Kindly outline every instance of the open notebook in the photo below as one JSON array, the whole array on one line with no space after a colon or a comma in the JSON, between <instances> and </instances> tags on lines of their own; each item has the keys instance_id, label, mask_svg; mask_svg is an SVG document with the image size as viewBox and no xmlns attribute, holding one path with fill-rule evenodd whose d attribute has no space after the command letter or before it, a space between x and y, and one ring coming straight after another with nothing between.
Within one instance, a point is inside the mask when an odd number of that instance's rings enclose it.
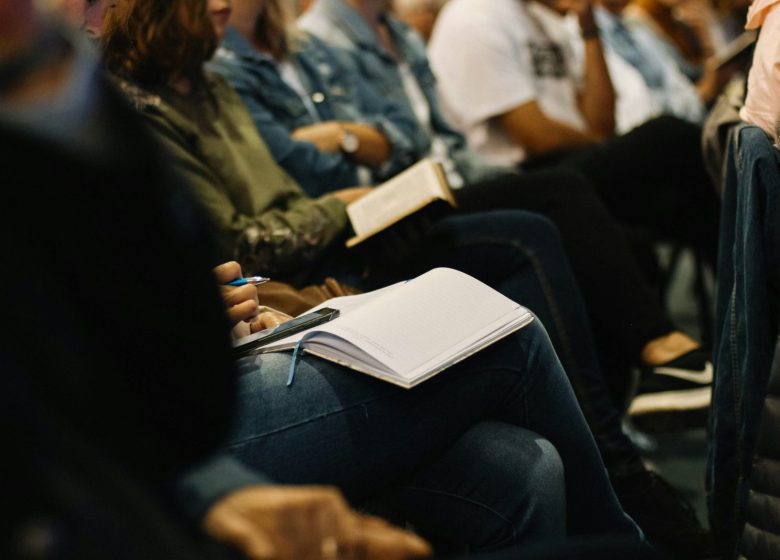
<instances>
[{"instance_id":1,"label":"open notebook","mask_svg":"<svg viewBox=\"0 0 780 560\"><path fill-rule=\"evenodd\" d=\"M341 310L338 318L263 347L258 351L265 352L292 349L300 342L303 351L406 388L410 388L528 324L534 319L530 311L472 277L453 269L437 268L409 281L399 283L370 293L330 299L316 308L329 307Z\"/></svg>"}]
</instances>

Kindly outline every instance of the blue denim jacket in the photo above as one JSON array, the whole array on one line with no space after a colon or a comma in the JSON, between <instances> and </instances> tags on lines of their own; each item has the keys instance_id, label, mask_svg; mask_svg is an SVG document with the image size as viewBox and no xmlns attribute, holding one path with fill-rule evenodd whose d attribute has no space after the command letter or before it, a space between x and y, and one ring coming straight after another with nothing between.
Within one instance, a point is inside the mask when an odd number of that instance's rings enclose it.
<instances>
[{"instance_id":1,"label":"blue denim jacket","mask_svg":"<svg viewBox=\"0 0 780 560\"><path fill-rule=\"evenodd\" d=\"M385 97L403 105L408 112L414 113L406 95L397 62L381 45L370 28L358 13L342 0L318 0L298 21L300 27L349 54L356 70ZM386 22L403 59L407 62L425 95L430 108L433 131L446 142L450 155L467 182L471 183L509 172L507 168L493 166L484 161L477 153L468 147L464 136L451 127L444 117L437 97L435 77L429 65L424 43L412 29L390 15L385 15ZM431 139L422 127L418 127L416 133L423 136L416 142L424 142L429 148Z\"/></svg>"},{"instance_id":2,"label":"blue denim jacket","mask_svg":"<svg viewBox=\"0 0 780 560\"><path fill-rule=\"evenodd\" d=\"M713 352L715 371L710 418L710 446L707 471L707 486L711 526L720 539L733 547L743 525L749 478L780 316L780 155L764 132L756 126L746 126L734 132L729 147L721 217L718 261L715 341Z\"/></svg>"},{"instance_id":3,"label":"blue denim jacket","mask_svg":"<svg viewBox=\"0 0 780 560\"><path fill-rule=\"evenodd\" d=\"M344 154L323 152L311 143L292 139L291 132L298 128L323 121L336 120L371 124L383 132L391 146L391 155L381 168L372 170L372 181L381 181L405 168L418 159L425 149L424 143L412 141L419 136L413 115L397 105L384 99L354 73L344 68L343 57L314 37L302 37L290 59L302 73L302 80L318 113L319 121L312 116L297 92L284 81L271 58L259 52L233 28L228 28L224 39L209 67L223 75L246 103L260 134L267 144L276 162L300 184L309 195L316 196L338 189L358 185L357 164Z\"/></svg>"}]
</instances>

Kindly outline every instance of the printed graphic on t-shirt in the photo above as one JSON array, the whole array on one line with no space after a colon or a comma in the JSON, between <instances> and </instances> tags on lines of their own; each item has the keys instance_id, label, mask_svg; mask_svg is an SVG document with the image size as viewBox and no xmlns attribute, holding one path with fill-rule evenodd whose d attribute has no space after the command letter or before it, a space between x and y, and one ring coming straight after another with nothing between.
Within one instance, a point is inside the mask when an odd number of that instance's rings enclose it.
<instances>
[{"instance_id":1,"label":"printed graphic on t-shirt","mask_svg":"<svg viewBox=\"0 0 780 560\"><path fill-rule=\"evenodd\" d=\"M529 41L528 45L535 76L540 77L545 77L562 78L567 75L565 59L563 50L560 45L554 43Z\"/></svg>"}]
</instances>

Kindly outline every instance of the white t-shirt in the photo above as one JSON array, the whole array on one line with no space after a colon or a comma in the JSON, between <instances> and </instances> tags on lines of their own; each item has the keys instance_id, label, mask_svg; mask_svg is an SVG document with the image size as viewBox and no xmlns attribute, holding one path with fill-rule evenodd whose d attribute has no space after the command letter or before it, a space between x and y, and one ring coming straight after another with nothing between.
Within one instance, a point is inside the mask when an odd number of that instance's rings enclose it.
<instances>
[{"instance_id":1,"label":"white t-shirt","mask_svg":"<svg viewBox=\"0 0 780 560\"><path fill-rule=\"evenodd\" d=\"M509 138L494 118L518 106L534 100L548 117L582 131L588 129L578 107L577 96L583 73L582 67L577 67L572 55L568 32L561 16L538 3L527 3L523 0L450 0L441 13L429 45L429 56L433 70L437 77L440 96L447 116L466 134L471 145L493 163L503 165L514 165L525 160L525 150Z\"/></svg>"},{"instance_id":2,"label":"white t-shirt","mask_svg":"<svg viewBox=\"0 0 780 560\"><path fill-rule=\"evenodd\" d=\"M418 121L425 129L431 139L431 147L428 156L441 163L450 187L455 189L464 187L465 181L458 171L455 163L450 156L447 146L444 140L434 132L431 120L431 111L426 96L406 61L398 63L398 68L402 79L404 90Z\"/></svg>"}]
</instances>

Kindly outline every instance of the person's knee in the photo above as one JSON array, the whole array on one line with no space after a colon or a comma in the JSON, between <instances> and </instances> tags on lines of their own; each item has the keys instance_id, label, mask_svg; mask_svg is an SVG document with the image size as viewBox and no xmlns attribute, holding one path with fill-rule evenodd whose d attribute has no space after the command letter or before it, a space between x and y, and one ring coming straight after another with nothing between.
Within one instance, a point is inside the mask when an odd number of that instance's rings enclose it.
<instances>
[{"instance_id":1,"label":"person's knee","mask_svg":"<svg viewBox=\"0 0 780 560\"><path fill-rule=\"evenodd\" d=\"M484 442L482 467L485 475L490 477L496 489L504 498L495 498L502 505L486 543L481 543L487 548L499 547L520 542L527 542L540 538L560 536L565 535L565 493L564 466L561 458L552 443L540 436L517 426L496 422L485 422L472 429L472 435L476 437L481 433L484 437L480 438Z\"/></svg>"}]
</instances>

